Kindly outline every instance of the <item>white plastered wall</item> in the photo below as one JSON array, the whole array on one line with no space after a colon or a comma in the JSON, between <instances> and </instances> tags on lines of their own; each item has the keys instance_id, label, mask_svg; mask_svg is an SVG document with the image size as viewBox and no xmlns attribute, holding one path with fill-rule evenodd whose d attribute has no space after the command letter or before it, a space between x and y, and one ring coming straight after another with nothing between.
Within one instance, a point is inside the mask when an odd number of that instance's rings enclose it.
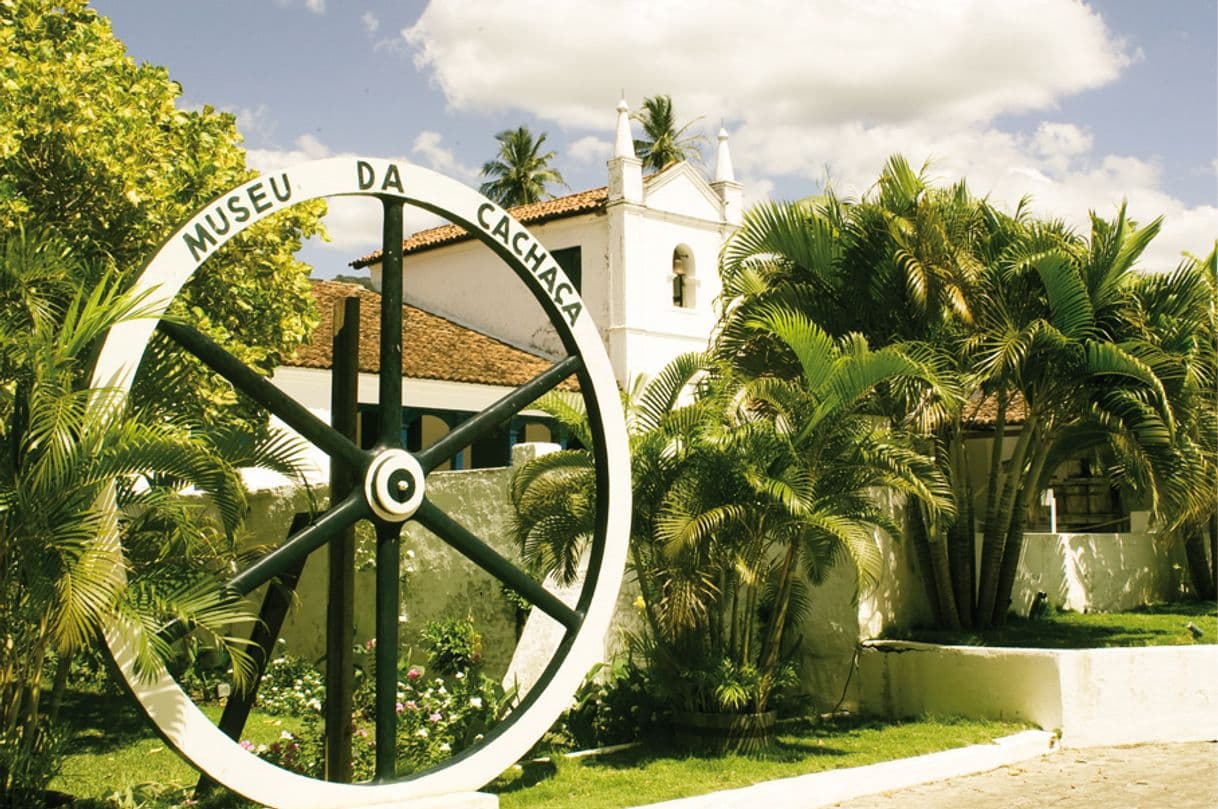
<instances>
[{"instance_id":1,"label":"white plastered wall","mask_svg":"<svg viewBox=\"0 0 1218 809\"><path fill-rule=\"evenodd\" d=\"M406 302L535 353L556 357L563 355L563 349L543 312L523 282L499 259L478 241L470 240L403 256L403 291ZM546 250L553 251L576 246L581 248L581 295L586 311L604 334L608 305L607 256L605 218L602 214L587 214L528 226L529 232L536 236ZM370 266L374 286L380 289L380 263Z\"/></svg>"}]
</instances>

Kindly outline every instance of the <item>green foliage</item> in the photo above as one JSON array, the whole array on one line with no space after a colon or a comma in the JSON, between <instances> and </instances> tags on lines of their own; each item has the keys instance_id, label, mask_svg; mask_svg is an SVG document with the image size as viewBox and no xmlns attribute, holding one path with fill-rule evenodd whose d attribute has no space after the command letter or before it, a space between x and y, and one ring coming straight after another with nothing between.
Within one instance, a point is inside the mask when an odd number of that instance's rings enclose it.
<instances>
[{"instance_id":1,"label":"green foliage","mask_svg":"<svg viewBox=\"0 0 1218 809\"><path fill-rule=\"evenodd\" d=\"M635 741L664 732L669 710L665 701L659 696L647 670L626 656L608 663L597 664L574 695L574 704L562 716L544 742L550 747L568 750L585 750Z\"/></svg>"},{"instance_id":2,"label":"green foliage","mask_svg":"<svg viewBox=\"0 0 1218 809\"><path fill-rule=\"evenodd\" d=\"M538 202L554 196L545 189L547 184L566 185L560 173L549 165L555 156L555 151L540 152L547 136L544 132L535 138L527 126L522 125L515 129L501 131L494 137L499 143L499 151L496 159L484 163L480 175L489 179L480 186L480 192L505 207L510 207Z\"/></svg>"},{"instance_id":3,"label":"green foliage","mask_svg":"<svg viewBox=\"0 0 1218 809\"><path fill-rule=\"evenodd\" d=\"M1191 415L1213 410L1213 339L1204 337L1215 297L1202 291L1203 262L1188 262L1170 276L1144 275L1136 271L1139 256L1159 229L1159 220L1138 227L1120 210L1111 221L1093 217L1089 236L1074 235L1058 222L1034 220L1021 205L1010 217L971 195L964 182L937 188L899 156L892 157L869 193L855 203L827 195L796 203L772 203L753 207L723 250L721 318L715 353L748 377L789 379L830 374L829 367L807 361L820 342L866 340L879 353L900 354L919 365L929 387L895 379L878 386L869 405L875 415L918 436L918 448L934 457L938 477L949 485L950 508L936 514L924 493L908 507L906 526L939 621L945 626L984 626L1005 621L1029 507L1060 463L1080 453L1098 454L1112 480L1156 502L1155 510L1200 549L1199 527L1213 510L1213 433ZM981 471L963 444L983 404L997 412L993 443ZM805 344L782 337L796 313L823 330ZM983 534L981 566L974 566L973 536ZM1010 452L1002 437L1013 427L1019 438ZM1209 379L1206 395L1192 383ZM973 491L975 477L986 480L983 490ZM1183 417L1195 427L1177 429Z\"/></svg>"},{"instance_id":4,"label":"green foliage","mask_svg":"<svg viewBox=\"0 0 1218 809\"><path fill-rule=\"evenodd\" d=\"M439 674L446 676L454 676L478 665L481 660L481 635L476 629L471 618L447 618L427 622L419 637L426 647L431 668Z\"/></svg>"},{"instance_id":5,"label":"green foliage","mask_svg":"<svg viewBox=\"0 0 1218 809\"><path fill-rule=\"evenodd\" d=\"M404 774L424 769L445 760L480 741L515 703L515 692L508 692L474 666L457 670L450 676L426 676L423 668L403 665L397 695L396 724L398 771ZM324 728L319 705L324 698L319 675L313 667L297 662L287 663L277 677L282 684L276 698L264 705L260 696L259 707L268 710L281 705L285 713L302 719L298 732L285 732L280 740L258 743L246 740L241 745L281 767L319 778L324 768ZM374 718L375 696L371 677L357 680L352 753L354 778L367 781L375 775Z\"/></svg>"},{"instance_id":6,"label":"green foliage","mask_svg":"<svg viewBox=\"0 0 1218 809\"><path fill-rule=\"evenodd\" d=\"M290 472L292 445L242 432L205 435L168 418L128 412L125 399L113 390L86 387L88 370L102 335L115 323L147 316L147 301L124 292L112 271L94 271L54 236L19 231L0 234L0 296L10 303L0 318L0 591L0 741L7 749L0 772L0 795L32 786L12 780L34 772L18 765L38 753L51 768L54 749L46 744L48 706L42 704L43 674L52 656L62 662L96 640L103 628L116 623L134 634L136 673L151 674L184 648L172 649L159 630L176 620L196 627L184 650L190 664L195 642L219 655L221 669L231 665L237 686L247 683L253 667L243 639L232 634L254 620L244 603L223 592L219 585L235 557L235 536L247 505L234 463L256 458ZM99 279L89 291L74 288L81 275ZM54 712L58 694L53 692L49 711Z\"/></svg>"},{"instance_id":7,"label":"green foliage","mask_svg":"<svg viewBox=\"0 0 1218 809\"><path fill-rule=\"evenodd\" d=\"M748 378L740 369L696 355L681 356L651 380L634 385L625 400L635 489L630 551L646 630L635 642L639 660L646 660L651 679L672 705L686 710L764 712L775 694L793 682L791 627L807 615L806 588L839 562L851 566L864 588L877 578L880 561L876 530L896 531L891 521L866 493L882 485L923 498L935 513L950 511L945 482L927 458L909 449L907 438L868 416L877 392L884 384L926 385L927 369L898 349L871 350L860 337L832 340L800 313L773 306L741 326L792 351L806 372L794 379ZM526 559L542 573L572 580L595 520L595 483L590 452L570 450L537 458L516 470L510 487L516 511L514 529ZM578 398L554 392L536 404L576 430L587 430Z\"/></svg>"},{"instance_id":8,"label":"green foliage","mask_svg":"<svg viewBox=\"0 0 1218 809\"><path fill-rule=\"evenodd\" d=\"M640 112L632 113L631 118L641 123L643 130L643 138L634 140L634 151L642 161L644 170L658 171L672 163L691 159L700 160L699 148L706 140L701 134L686 134L694 122L690 122L678 127L673 109L671 97L665 94L644 98Z\"/></svg>"},{"instance_id":9,"label":"green foliage","mask_svg":"<svg viewBox=\"0 0 1218 809\"><path fill-rule=\"evenodd\" d=\"M200 110L179 110L174 106L182 91L162 67L132 62L104 19L81 0L17 0L0 7L0 232L33 225L54 230L89 270L71 279L79 289L93 289L107 266L114 266L119 286L127 284L167 237L207 202L224 191L255 176L247 167L234 116L205 106ZM320 233L324 202L296 206L246 231L213 256L178 297L174 311L200 327L252 367L268 372L301 343L316 323L306 266L292 257L304 238ZM238 401L228 384L204 372L198 363L162 345L145 364L136 396L172 412L189 412L200 422L213 422L219 410ZM163 400L167 388L180 394L170 401Z\"/></svg>"},{"instance_id":10,"label":"green foliage","mask_svg":"<svg viewBox=\"0 0 1218 809\"><path fill-rule=\"evenodd\" d=\"M68 749L69 736L59 728L37 724L18 726L8 733L0 734L0 809L24 809L43 805L47 787L58 773Z\"/></svg>"}]
</instances>

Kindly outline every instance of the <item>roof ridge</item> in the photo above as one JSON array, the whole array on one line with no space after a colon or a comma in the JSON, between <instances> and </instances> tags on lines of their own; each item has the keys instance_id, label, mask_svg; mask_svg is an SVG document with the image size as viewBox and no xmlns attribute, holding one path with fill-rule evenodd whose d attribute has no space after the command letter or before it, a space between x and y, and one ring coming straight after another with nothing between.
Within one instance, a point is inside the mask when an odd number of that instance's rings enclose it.
<instances>
[{"instance_id":1,"label":"roof ridge","mask_svg":"<svg viewBox=\"0 0 1218 809\"><path fill-rule=\"evenodd\" d=\"M546 200L506 208L508 214L523 224L542 222L589 212L603 207L608 198L608 186L606 185ZM464 227L451 223L430 228L415 233L403 240L403 254L415 253L473 237ZM380 259L383 250L377 250L349 262L348 266L358 269L377 263Z\"/></svg>"}]
</instances>

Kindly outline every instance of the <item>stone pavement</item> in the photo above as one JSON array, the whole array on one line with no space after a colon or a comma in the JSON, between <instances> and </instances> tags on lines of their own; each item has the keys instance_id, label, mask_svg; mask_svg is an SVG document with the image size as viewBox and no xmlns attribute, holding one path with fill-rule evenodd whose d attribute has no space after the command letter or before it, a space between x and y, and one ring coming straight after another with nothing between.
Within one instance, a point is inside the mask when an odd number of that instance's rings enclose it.
<instances>
[{"instance_id":1,"label":"stone pavement","mask_svg":"<svg viewBox=\"0 0 1218 809\"><path fill-rule=\"evenodd\" d=\"M1137 745L1116 747L1070 748L987 772L859 798L832 805L839 809L925 809L985 807L995 809L1216 809L1218 805L1218 744L1203 742Z\"/></svg>"}]
</instances>

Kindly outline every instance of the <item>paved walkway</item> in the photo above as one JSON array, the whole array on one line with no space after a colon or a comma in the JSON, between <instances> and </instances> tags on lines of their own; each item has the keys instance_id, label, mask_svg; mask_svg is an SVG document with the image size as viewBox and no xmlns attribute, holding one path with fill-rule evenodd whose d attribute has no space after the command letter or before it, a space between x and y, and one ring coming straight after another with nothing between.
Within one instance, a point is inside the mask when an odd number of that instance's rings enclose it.
<instances>
[{"instance_id":1,"label":"paved walkway","mask_svg":"<svg viewBox=\"0 0 1218 809\"><path fill-rule=\"evenodd\" d=\"M838 809L937 809L941 807L1011 809L1216 809L1218 805L1218 743L1175 743L1068 749L987 772L846 801L833 805Z\"/></svg>"}]
</instances>

